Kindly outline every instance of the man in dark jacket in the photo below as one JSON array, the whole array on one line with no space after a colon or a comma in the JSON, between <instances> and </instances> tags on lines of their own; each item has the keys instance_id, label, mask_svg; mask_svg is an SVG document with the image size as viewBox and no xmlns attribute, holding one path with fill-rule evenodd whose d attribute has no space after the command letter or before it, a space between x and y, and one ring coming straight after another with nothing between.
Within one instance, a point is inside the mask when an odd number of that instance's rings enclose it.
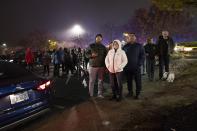
<instances>
[{"instance_id":1,"label":"man in dark jacket","mask_svg":"<svg viewBox=\"0 0 197 131\"><path fill-rule=\"evenodd\" d=\"M42 56L42 61L44 69L43 71L43 75L44 77L47 71L47 73L48 77L50 72L50 66L49 68L51 61L51 57L47 51L45 51L43 57Z\"/></svg>"},{"instance_id":2,"label":"man in dark jacket","mask_svg":"<svg viewBox=\"0 0 197 131\"><path fill-rule=\"evenodd\" d=\"M169 72L170 55L173 53L175 45L173 40L170 36L169 38L169 34L168 31L162 31L162 36L160 36L158 41L157 44L157 54L159 58L159 78L161 79L163 76L163 70L165 66L165 72Z\"/></svg>"},{"instance_id":3,"label":"man in dark jacket","mask_svg":"<svg viewBox=\"0 0 197 131\"><path fill-rule=\"evenodd\" d=\"M60 64L61 58L59 53L57 49L54 49L53 51L52 58L54 66L54 75L55 77L59 77L60 73L59 75L60 71L59 73L60 68Z\"/></svg>"},{"instance_id":4,"label":"man in dark jacket","mask_svg":"<svg viewBox=\"0 0 197 131\"><path fill-rule=\"evenodd\" d=\"M69 70L73 70L72 69L72 64L69 50L70 49L64 48L64 60L65 66L64 64L65 70L65 74L68 75L69 74ZM72 72L73 71L71 71L71 72Z\"/></svg>"},{"instance_id":5,"label":"man in dark jacket","mask_svg":"<svg viewBox=\"0 0 197 131\"><path fill-rule=\"evenodd\" d=\"M101 34L97 34L96 37L96 42L90 45L88 49L87 50L86 55L88 59L89 57L89 92L91 97L93 96L94 88L94 86L97 74L98 74L98 97L103 98L103 78L105 67L105 59L107 52L106 47L101 43L102 41L102 36Z\"/></svg>"},{"instance_id":6,"label":"man in dark jacket","mask_svg":"<svg viewBox=\"0 0 197 131\"><path fill-rule=\"evenodd\" d=\"M148 75L149 80L152 81L154 80L154 76L155 64L156 47L156 46L157 45L153 44L153 40L152 38L148 38L147 40L147 44L144 46L146 55L146 67Z\"/></svg>"},{"instance_id":7,"label":"man in dark jacket","mask_svg":"<svg viewBox=\"0 0 197 131\"><path fill-rule=\"evenodd\" d=\"M132 97L133 95L133 87L132 82L134 78L136 85L136 94L135 99L138 99L142 88L141 75L141 70L140 68L144 62L145 57L144 46L136 42L136 37L134 33L128 33L127 37L126 35L126 40L127 44L123 47L123 51L124 50L126 54L128 59L128 63L124 69L125 74L126 74L128 90L129 93L128 93L127 97Z\"/></svg>"}]
</instances>

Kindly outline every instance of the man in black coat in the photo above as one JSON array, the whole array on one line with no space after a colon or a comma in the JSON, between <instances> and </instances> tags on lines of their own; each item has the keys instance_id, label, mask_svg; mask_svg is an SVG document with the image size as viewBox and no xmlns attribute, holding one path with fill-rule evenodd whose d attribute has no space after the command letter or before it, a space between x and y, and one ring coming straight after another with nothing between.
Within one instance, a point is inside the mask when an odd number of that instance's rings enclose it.
<instances>
[{"instance_id":1,"label":"man in black coat","mask_svg":"<svg viewBox=\"0 0 197 131\"><path fill-rule=\"evenodd\" d=\"M169 72L170 54L171 55L173 53L175 45L173 40L170 36L169 38L169 32L167 31L162 31L162 36L159 37L157 44L157 54L159 58L159 76L160 80L163 76L164 71L163 73L164 68L165 66L165 72Z\"/></svg>"},{"instance_id":2,"label":"man in black coat","mask_svg":"<svg viewBox=\"0 0 197 131\"><path fill-rule=\"evenodd\" d=\"M133 86L132 84L133 78L136 84L136 94L135 99L138 99L142 88L141 73L141 66L144 62L145 57L145 53L143 45L136 42L136 35L133 33L128 33L125 38L127 43L123 48L126 54L128 59L128 63L124 69L125 74L126 74L128 90L128 94L127 97L129 97L133 96Z\"/></svg>"},{"instance_id":3,"label":"man in black coat","mask_svg":"<svg viewBox=\"0 0 197 131\"><path fill-rule=\"evenodd\" d=\"M91 97L95 96L94 95L94 86L96 79L97 74L98 76L98 97L100 98L104 98L103 95L103 83L105 67L105 58L107 53L107 49L106 48L102 43L103 38L101 34L97 34L95 39L95 43L91 44L90 45L87 49L86 56L88 59L89 57L89 92Z\"/></svg>"},{"instance_id":4,"label":"man in black coat","mask_svg":"<svg viewBox=\"0 0 197 131\"><path fill-rule=\"evenodd\" d=\"M152 38L148 38L147 40L147 44L144 46L146 55L146 67L148 75L149 80L152 81L154 80L155 63L156 50L156 46L153 42L153 39Z\"/></svg>"}]
</instances>

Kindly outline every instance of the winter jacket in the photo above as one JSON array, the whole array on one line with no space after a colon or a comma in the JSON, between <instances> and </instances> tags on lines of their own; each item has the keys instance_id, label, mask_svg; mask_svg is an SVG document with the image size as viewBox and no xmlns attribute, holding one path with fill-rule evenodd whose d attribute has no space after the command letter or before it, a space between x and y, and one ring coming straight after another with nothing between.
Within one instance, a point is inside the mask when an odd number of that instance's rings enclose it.
<instances>
[{"instance_id":1,"label":"winter jacket","mask_svg":"<svg viewBox=\"0 0 197 131\"><path fill-rule=\"evenodd\" d=\"M30 48L27 48L25 56L26 63L28 64L32 64L34 61L34 56Z\"/></svg>"},{"instance_id":2,"label":"winter jacket","mask_svg":"<svg viewBox=\"0 0 197 131\"><path fill-rule=\"evenodd\" d=\"M169 37L169 38L165 40L162 36L160 36L156 46L157 46L157 55L160 56L166 56L173 53L175 45L173 39Z\"/></svg>"},{"instance_id":3,"label":"winter jacket","mask_svg":"<svg viewBox=\"0 0 197 131\"><path fill-rule=\"evenodd\" d=\"M143 65L145 58L145 53L143 45L139 44L140 43L136 43L130 44L132 43L127 43L123 48L123 49L125 52L127 56L128 62L125 68L123 69L126 71L137 71L141 66L142 65Z\"/></svg>"},{"instance_id":4,"label":"winter jacket","mask_svg":"<svg viewBox=\"0 0 197 131\"><path fill-rule=\"evenodd\" d=\"M105 67L105 58L107 53L107 49L106 48L103 44L102 44L95 43L91 44L87 50L86 55L87 58L89 58L89 66L94 67ZM97 55L96 57L92 57L92 53L96 53Z\"/></svg>"},{"instance_id":5,"label":"winter jacket","mask_svg":"<svg viewBox=\"0 0 197 131\"><path fill-rule=\"evenodd\" d=\"M105 59L105 64L107 68L109 71L109 72L113 73L122 72L124 67L126 66L127 62L128 62L127 57L125 53L126 52L122 50L121 47L121 42L118 40L114 40L119 44L119 48L116 50L112 48L108 53Z\"/></svg>"},{"instance_id":6,"label":"winter jacket","mask_svg":"<svg viewBox=\"0 0 197 131\"><path fill-rule=\"evenodd\" d=\"M58 51L60 59L60 64L64 63L64 62L65 58L64 60L65 55L64 57L64 51L61 49Z\"/></svg>"},{"instance_id":7,"label":"winter jacket","mask_svg":"<svg viewBox=\"0 0 197 131\"><path fill-rule=\"evenodd\" d=\"M42 58L43 65L49 65L51 62L51 58L49 54L47 53L45 53Z\"/></svg>"},{"instance_id":8,"label":"winter jacket","mask_svg":"<svg viewBox=\"0 0 197 131\"><path fill-rule=\"evenodd\" d=\"M57 51L52 54L52 58L53 64L61 64L61 59L60 55L58 51Z\"/></svg>"},{"instance_id":9,"label":"winter jacket","mask_svg":"<svg viewBox=\"0 0 197 131\"><path fill-rule=\"evenodd\" d=\"M147 43L144 47L145 48L146 58L153 60L155 59L156 51L156 45L151 43Z\"/></svg>"}]
</instances>

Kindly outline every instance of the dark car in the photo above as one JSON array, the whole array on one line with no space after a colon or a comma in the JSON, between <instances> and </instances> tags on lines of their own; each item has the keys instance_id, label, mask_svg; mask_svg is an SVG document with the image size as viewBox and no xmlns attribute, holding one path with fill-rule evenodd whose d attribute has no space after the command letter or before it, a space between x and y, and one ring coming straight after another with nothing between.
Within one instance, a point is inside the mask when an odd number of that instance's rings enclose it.
<instances>
[{"instance_id":1,"label":"dark car","mask_svg":"<svg viewBox=\"0 0 197 131\"><path fill-rule=\"evenodd\" d=\"M42 114L50 110L50 99L51 81L39 77L35 75L29 71L21 67L20 65L8 62L2 61L0 61L0 130L5 129L7 129L24 122Z\"/></svg>"}]
</instances>

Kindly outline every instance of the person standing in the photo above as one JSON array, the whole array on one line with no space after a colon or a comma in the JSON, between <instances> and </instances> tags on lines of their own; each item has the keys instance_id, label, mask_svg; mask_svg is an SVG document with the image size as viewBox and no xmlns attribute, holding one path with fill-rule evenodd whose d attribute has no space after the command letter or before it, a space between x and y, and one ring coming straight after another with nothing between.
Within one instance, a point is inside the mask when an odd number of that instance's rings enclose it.
<instances>
[{"instance_id":1,"label":"person standing","mask_svg":"<svg viewBox=\"0 0 197 131\"><path fill-rule=\"evenodd\" d=\"M54 49L52 56L52 58L54 66L54 75L55 77L59 77L60 73L60 70L59 72L60 68L60 63L61 59L59 53L60 52L56 49Z\"/></svg>"},{"instance_id":2,"label":"person standing","mask_svg":"<svg viewBox=\"0 0 197 131\"><path fill-rule=\"evenodd\" d=\"M87 70L87 66L89 61L89 58L86 57L86 50L84 48L83 53L83 57L84 69Z\"/></svg>"},{"instance_id":3,"label":"person standing","mask_svg":"<svg viewBox=\"0 0 197 131\"><path fill-rule=\"evenodd\" d=\"M71 60L69 50L70 49L64 48L64 70L66 75L70 74L69 73L69 70L71 70Z\"/></svg>"},{"instance_id":4,"label":"person standing","mask_svg":"<svg viewBox=\"0 0 197 131\"><path fill-rule=\"evenodd\" d=\"M116 99L117 101L121 101L122 97L122 75L123 69L126 65L128 61L125 53L121 48L121 42L118 40L114 40L112 47L112 49L110 49L105 59L105 64L107 68L109 71L110 81L110 85L112 89L113 95L111 99L111 100ZM118 84L115 84L116 83Z\"/></svg>"},{"instance_id":5,"label":"person standing","mask_svg":"<svg viewBox=\"0 0 197 131\"><path fill-rule=\"evenodd\" d=\"M128 33L125 38L127 43L126 44L123 48L127 56L128 62L128 63L124 69L125 74L127 79L127 83L128 91L127 97L132 97L133 95L133 86L132 84L133 78L136 84L136 92L135 99L138 99L141 92L142 87L141 74L141 68L140 68L144 62L145 57L145 53L143 45L136 42L136 35L133 33Z\"/></svg>"},{"instance_id":6,"label":"person standing","mask_svg":"<svg viewBox=\"0 0 197 131\"><path fill-rule=\"evenodd\" d=\"M81 72L81 65L83 65L82 60L82 52L81 48L78 48L77 53L77 64L76 62L77 72L78 76L80 76Z\"/></svg>"},{"instance_id":7,"label":"person standing","mask_svg":"<svg viewBox=\"0 0 197 131\"><path fill-rule=\"evenodd\" d=\"M76 54L76 49L72 49L71 52L72 59L73 69L75 73L79 73L77 71L77 66L78 62L77 64L78 60L77 53Z\"/></svg>"},{"instance_id":8,"label":"person standing","mask_svg":"<svg viewBox=\"0 0 197 131\"><path fill-rule=\"evenodd\" d=\"M169 38L169 32L167 31L162 31L162 36L159 37L158 41L156 47L157 45L157 54L159 58L159 78L162 79L163 75L164 68L165 68L165 72L169 72L169 71L170 55L173 54L174 49L175 45L173 40L170 36Z\"/></svg>"},{"instance_id":9,"label":"person standing","mask_svg":"<svg viewBox=\"0 0 197 131\"><path fill-rule=\"evenodd\" d=\"M36 60L37 62L37 66L40 67L41 67L42 63L42 59L43 55L41 50L38 50L36 57L37 55L36 59L37 58Z\"/></svg>"},{"instance_id":10,"label":"person standing","mask_svg":"<svg viewBox=\"0 0 197 131\"><path fill-rule=\"evenodd\" d=\"M33 71L33 70L34 56L30 48L27 48L25 55L25 60L29 70Z\"/></svg>"},{"instance_id":11,"label":"person standing","mask_svg":"<svg viewBox=\"0 0 197 131\"><path fill-rule=\"evenodd\" d=\"M156 48L156 46L153 42L153 39L152 38L148 38L147 40L147 44L144 46L146 55L146 67L148 75L149 80L152 81L154 80L155 63Z\"/></svg>"},{"instance_id":12,"label":"person standing","mask_svg":"<svg viewBox=\"0 0 197 131\"><path fill-rule=\"evenodd\" d=\"M60 62L60 66L62 70L62 74L66 73L65 72L65 61L63 60L65 60L64 56L65 57L64 51L61 46L58 51L59 57L60 57L60 61L58 62Z\"/></svg>"},{"instance_id":13,"label":"person standing","mask_svg":"<svg viewBox=\"0 0 197 131\"><path fill-rule=\"evenodd\" d=\"M101 34L97 34L95 43L91 44L88 48L86 54L87 58L89 58L89 93L92 98L94 94L94 86L97 74L98 74L98 96L99 98L103 98L103 80L105 69L105 59L107 52L106 48L102 43L103 38Z\"/></svg>"},{"instance_id":14,"label":"person standing","mask_svg":"<svg viewBox=\"0 0 197 131\"><path fill-rule=\"evenodd\" d=\"M47 76L49 76L50 71L49 66L51 62L51 58L48 52L46 51L45 50L43 57L42 56L42 61L44 69L43 71L43 75L44 77L47 71Z\"/></svg>"}]
</instances>

